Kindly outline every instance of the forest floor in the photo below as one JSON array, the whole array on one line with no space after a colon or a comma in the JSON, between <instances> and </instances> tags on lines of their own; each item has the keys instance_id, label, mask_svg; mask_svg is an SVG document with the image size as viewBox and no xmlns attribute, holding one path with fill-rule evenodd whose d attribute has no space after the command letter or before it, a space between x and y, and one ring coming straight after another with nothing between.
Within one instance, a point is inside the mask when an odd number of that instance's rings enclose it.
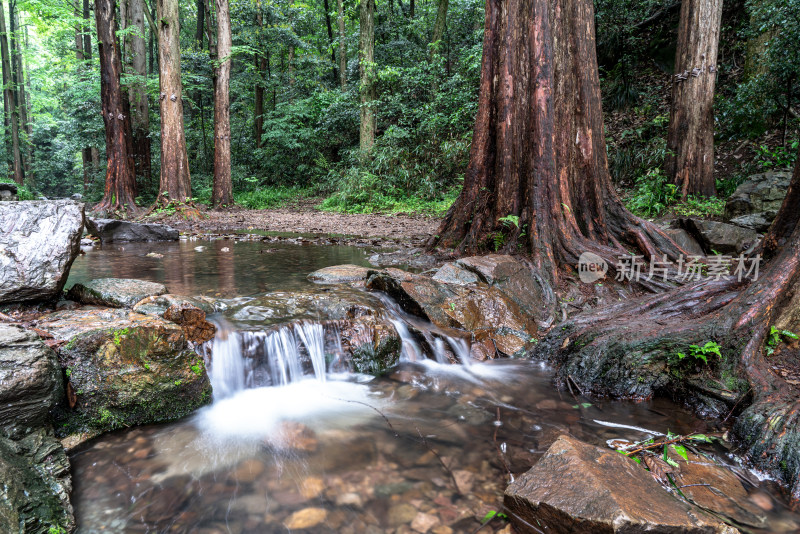
<instances>
[{"instance_id":1,"label":"forest floor","mask_svg":"<svg viewBox=\"0 0 800 534\"><path fill-rule=\"evenodd\" d=\"M234 207L230 209L213 211L200 208L201 218L194 220L187 220L176 214L158 214L147 217L147 222L157 222L167 224L182 232L192 234L222 233L240 230L296 233L306 234L389 238L409 243L420 244L436 232L440 221L436 218L418 215L396 214L392 215L380 214L351 214L336 212L321 211L316 207L322 199L304 198L293 202L285 206L273 209L253 210Z\"/></svg>"}]
</instances>

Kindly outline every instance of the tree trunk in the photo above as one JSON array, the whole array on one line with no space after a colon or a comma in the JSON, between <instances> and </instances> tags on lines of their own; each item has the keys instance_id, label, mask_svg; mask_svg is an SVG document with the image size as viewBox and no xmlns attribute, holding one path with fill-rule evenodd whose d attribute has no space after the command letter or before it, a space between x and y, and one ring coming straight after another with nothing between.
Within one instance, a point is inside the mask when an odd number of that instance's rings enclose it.
<instances>
[{"instance_id":1,"label":"tree trunk","mask_svg":"<svg viewBox=\"0 0 800 534\"><path fill-rule=\"evenodd\" d=\"M9 4L10 30L11 36L11 52L12 68L15 97L19 119L19 143L24 175L31 184L30 165L30 142L28 135L30 128L29 122L27 97L25 87L24 72L22 66L22 59L20 37L19 13L16 6L16 0L11 0Z\"/></svg>"},{"instance_id":2,"label":"tree trunk","mask_svg":"<svg viewBox=\"0 0 800 534\"><path fill-rule=\"evenodd\" d=\"M10 177L21 186L24 182L24 174L19 143L19 118L13 86L14 80L11 55L10 55L5 22L4 8L0 2L0 51L2 64L4 91L4 100L7 104L6 111L11 132L11 153Z\"/></svg>"},{"instance_id":3,"label":"tree trunk","mask_svg":"<svg viewBox=\"0 0 800 534\"><path fill-rule=\"evenodd\" d=\"M158 43L159 55L159 66L161 130L161 166L158 202L176 201L184 204L191 195L191 186L183 120L183 112L181 72L179 5L177 0L157 0L157 22L159 33Z\"/></svg>"},{"instance_id":4,"label":"tree trunk","mask_svg":"<svg viewBox=\"0 0 800 534\"><path fill-rule=\"evenodd\" d=\"M119 43L116 36L116 29L114 0L95 0L95 13L97 28L101 75L101 103L106 135L107 168L104 197L94 210L100 212L113 212L117 211L134 212L138 210L135 204L135 174L128 151L130 141L125 136L129 129L129 121L120 82L122 67Z\"/></svg>"},{"instance_id":5,"label":"tree trunk","mask_svg":"<svg viewBox=\"0 0 800 534\"><path fill-rule=\"evenodd\" d=\"M294 86L295 81L294 76L294 68L295 46L293 42L288 47L288 52L287 65L289 86ZM292 37L294 38L293 23L293 8L294 0L289 0L288 15L288 23L289 29L292 33Z\"/></svg>"},{"instance_id":6,"label":"tree trunk","mask_svg":"<svg viewBox=\"0 0 800 534\"><path fill-rule=\"evenodd\" d=\"M233 204L231 174L230 105L229 89L231 66L232 41L228 0L216 0L217 20L217 37L218 65L216 79L214 114L214 172L212 196L212 203L213 207L226 206Z\"/></svg>"},{"instance_id":7,"label":"tree trunk","mask_svg":"<svg viewBox=\"0 0 800 534\"><path fill-rule=\"evenodd\" d=\"M409 6L409 17L413 19L415 15L415 0L410 0Z\"/></svg>"},{"instance_id":8,"label":"tree trunk","mask_svg":"<svg viewBox=\"0 0 800 534\"><path fill-rule=\"evenodd\" d=\"M449 0L439 0L436 18L431 40L431 44L436 45L442 38L445 31Z\"/></svg>"},{"instance_id":9,"label":"tree trunk","mask_svg":"<svg viewBox=\"0 0 800 534\"><path fill-rule=\"evenodd\" d=\"M612 271L620 255L629 255L629 248L654 257L664 253L674 259L683 252L659 228L628 213L612 186L607 163L595 45L593 3L589 0L487 0L480 91L469 163L460 195L447 214L431 244L471 253L493 248L511 252L530 251L532 263L541 279L542 295L550 295L560 281L559 266L575 266L583 253L590 252L605 260Z\"/></svg>"},{"instance_id":10,"label":"tree trunk","mask_svg":"<svg viewBox=\"0 0 800 534\"><path fill-rule=\"evenodd\" d=\"M716 196L716 189L713 175L714 163L714 126L713 101L717 67L717 56L722 14L723 0L682 0L675 65L675 74L672 85L672 101L667 142L668 153L665 164L667 175L678 188L684 200L690 195Z\"/></svg>"},{"instance_id":11,"label":"tree trunk","mask_svg":"<svg viewBox=\"0 0 800 534\"><path fill-rule=\"evenodd\" d=\"M256 77L255 90L254 131L255 145L257 149L262 147L264 102L264 78L267 68L267 56L256 52L255 57ZM263 17L261 1L257 0L256 5L256 23L260 37L263 35Z\"/></svg>"},{"instance_id":12,"label":"tree trunk","mask_svg":"<svg viewBox=\"0 0 800 534\"><path fill-rule=\"evenodd\" d=\"M151 148L149 132L149 106L146 87L147 77L145 30L144 0L128 0L127 25L136 28L136 34L130 34L126 37L128 54L135 80L129 87L129 98L132 114L132 137L133 155L136 174L141 177L140 190L153 186L151 171Z\"/></svg>"},{"instance_id":13,"label":"tree trunk","mask_svg":"<svg viewBox=\"0 0 800 534\"><path fill-rule=\"evenodd\" d=\"M337 66L332 27L329 4L328 0L324 0L323 4L325 12L325 18L328 35L328 38L331 56L332 66L332 78L334 84L337 82L338 78Z\"/></svg>"},{"instance_id":14,"label":"tree trunk","mask_svg":"<svg viewBox=\"0 0 800 534\"><path fill-rule=\"evenodd\" d=\"M203 47L203 37L205 29L205 23L204 19L205 15L205 5L204 0L197 0L196 4L197 14L197 21L195 33L195 39L198 45L198 50L202 51Z\"/></svg>"},{"instance_id":15,"label":"tree trunk","mask_svg":"<svg viewBox=\"0 0 800 534\"><path fill-rule=\"evenodd\" d=\"M784 203L763 241L761 255L749 258L750 264L763 259L768 262L758 275L716 280L705 280L657 295L628 300L602 310L578 315L545 337L537 348L538 355L556 361L558 380L570 380L585 392L617 396L649 397L656 393L669 393L698 405L706 414L737 415L733 430L752 464L758 469L771 474L791 487L793 499L800 500L800 388L774 371L767 348L771 327L798 332L800 328L800 227L800 168L797 164ZM679 352L690 353L690 345L703 345L708 342L718 343L722 358L713 357L703 366L682 365L674 356ZM796 358L797 345L770 344L775 353L786 350Z\"/></svg>"},{"instance_id":16,"label":"tree trunk","mask_svg":"<svg viewBox=\"0 0 800 534\"><path fill-rule=\"evenodd\" d=\"M337 16L339 45L339 68L340 84L342 92L346 91L347 79L347 66L346 43L346 32L344 14L344 0L337 0Z\"/></svg>"},{"instance_id":17,"label":"tree trunk","mask_svg":"<svg viewBox=\"0 0 800 534\"><path fill-rule=\"evenodd\" d=\"M376 93L375 81L376 71L374 60L374 22L375 0L361 0L360 21L359 61L360 81L360 148L362 156L368 155L374 144L376 132L376 107L375 103Z\"/></svg>"}]
</instances>

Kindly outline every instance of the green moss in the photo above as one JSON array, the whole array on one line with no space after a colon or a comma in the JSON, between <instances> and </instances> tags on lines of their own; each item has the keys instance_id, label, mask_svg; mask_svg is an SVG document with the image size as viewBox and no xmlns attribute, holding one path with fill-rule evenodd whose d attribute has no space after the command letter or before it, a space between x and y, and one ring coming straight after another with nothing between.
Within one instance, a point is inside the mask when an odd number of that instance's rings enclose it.
<instances>
[{"instance_id":1,"label":"green moss","mask_svg":"<svg viewBox=\"0 0 800 534\"><path fill-rule=\"evenodd\" d=\"M191 366L190 369L194 374L198 376L202 376L204 366L202 361L198 359L198 362Z\"/></svg>"},{"instance_id":2,"label":"green moss","mask_svg":"<svg viewBox=\"0 0 800 534\"><path fill-rule=\"evenodd\" d=\"M127 336L129 333L129 329L127 328L117 330L113 331L113 342L115 346L120 346L123 336Z\"/></svg>"}]
</instances>

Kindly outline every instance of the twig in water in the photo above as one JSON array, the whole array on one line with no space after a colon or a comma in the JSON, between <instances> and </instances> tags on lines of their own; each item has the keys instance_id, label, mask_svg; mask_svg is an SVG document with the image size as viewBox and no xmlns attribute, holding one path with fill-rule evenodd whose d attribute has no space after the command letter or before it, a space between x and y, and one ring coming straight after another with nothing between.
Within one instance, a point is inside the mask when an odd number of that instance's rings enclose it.
<instances>
[{"instance_id":1,"label":"twig in water","mask_svg":"<svg viewBox=\"0 0 800 534\"><path fill-rule=\"evenodd\" d=\"M421 432L419 428L415 425L417 432L426 448L435 456L443 468L452 480L454 487L456 491L459 495L464 496L458 485L457 481L454 474L451 469L447 466L443 459L439 454L428 442L425 436Z\"/></svg>"}]
</instances>

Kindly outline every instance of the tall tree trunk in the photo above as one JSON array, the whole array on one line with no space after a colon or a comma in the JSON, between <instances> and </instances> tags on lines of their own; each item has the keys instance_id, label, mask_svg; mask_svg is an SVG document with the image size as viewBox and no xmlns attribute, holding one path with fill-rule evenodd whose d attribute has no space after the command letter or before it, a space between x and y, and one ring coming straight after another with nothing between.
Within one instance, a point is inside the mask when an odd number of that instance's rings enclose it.
<instances>
[{"instance_id":1,"label":"tall tree trunk","mask_svg":"<svg viewBox=\"0 0 800 534\"><path fill-rule=\"evenodd\" d=\"M542 297L552 305L552 290L560 282L559 265L575 266L583 252L595 253L613 267L619 254L628 255L628 248L653 255L664 253L676 259L682 252L659 228L628 213L612 186L607 164L595 43L593 5L591 0L487 0L480 91L469 163L461 192L430 244L470 253L497 247L516 252L524 250L532 252L532 264L541 279Z\"/></svg>"},{"instance_id":2,"label":"tall tree trunk","mask_svg":"<svg viewBox=\"0 0 800 534\"><path fill-rule=\"evenodd\" d=\"M204 0L197 0L196 4L197 14L197 22L195 32L195 39L198 45L198 50L202 52L203 46L203 37L205 29L205 4Z\"/></svg>"},{"instance_id":3,"label":"tall tree trunk","mask_svg":"<svg viewBox=\"0 0 800 534\"><path fill-rule=\"evenodd\" d=\"M11 44L12 76L14 85L15 97L19 119L19 143L24 175L31 184L30 167L30 142L28 138L29 125L27 96L25 91L24 74L22 67L22 58L20 36L19 12L16 6L16 0L10 0L9 5Z\"/></svg>"},{"instance_id":4,"label":"tall tree trunk","mask_svg":"<svg viewBox=\"0 0 800 534\"><path fill-rule=\"evenodd\" d=\"M148 42L149 55L148 72L151 75L155 73L155 66L158 55L155 43L158 37L158 31L151 31ZM154 8L151 17L154 18L157 14Z\"/></svg>"},{"instance_id":5,"label":"tall tree trunk","mask_svg":"<svg viewBox=\"0 0 800 534\"><path fill-rule=\"evenodd\" d=\"M331 56L332 66L332 78L334 83L338 81L338 76L334 43L332 27L329 4L328 0L323 0L323 5L325 12L325 18L328 35L328 38Z\"/></svg>"},{"instance_id":6,"label":"tall tree trunk","mask_svg":"<svg viewBox=\"0 0 800 534\"><path fill-rule=\"evenodd\" d=\"M347 78L347 63L346 40L346 32L344 14L344 0L337 0L337 19L338 27L339 49L339 73L341 90L346 92Z\"/></svg>"},{"instance_id":7,"label":"tall tree trunk","mask_svg":"<svg viewBox=\"0 0 800 534\"><path fill-rule=\"evenodd\" d=\"M374 61L374 22L375 0L361 0L360 19L359 63L360 79L360 148L362 157L368 155L374 144L376 132L376 90L375 83L376 69Z\"/></svg>"},{"instance_id":8,"label":"tall tree trunk","mask_svg":"<svg viewBox=\"0 0 800 534\"><path fill-rule=\"evenodd\" d=\"M415 16L415 0L410 0L409 9L409 18L412 18L412 20Z\"/></svg>"},{"instance_id":9,"label":"tall tree trunk","mask_svg":"<svg viewBox=\"0 0 800 534\"><path fill-rule=\"evenodd\" d=\"M10 56L5 20L4 8L0 0L0 49L2 64L4 91L4 100L7 104L6 109L7 121L10 125L11 134L10 171L10 177L18 184L22 185L24 181L24 174L19 143L19 119L15 97L13 89L14 81L11 54Z\"/></svg>"},{"instance_id":10,"label":"tall tree trunk","mask_svg":"<svg viewBox=\"0 0 800 534\"><path fill-rule=\"evenodd\" d=\"M149 106L146 87L147 77L145 30L144 0L128 0L127 19L127 26L135 28L135 33L129 33L126 39L127 52L132 70L132 74L136 76L135 81L130 84L128 96L131 108L132 142L134 163L137 176L141 177L140 190L148 189L153 186L151 168L151 146L149 132Z\"/></svg>"},{"instance_id":11,"label":"tall tree trunk","mask_svg":"<svg viewBox=\"0 0 800 534\"><path fill-rule=\"evenodd\" d=\"M214 115L214 172L212 196L212 204L215 207L233 204L231 174L230 102L229 89L231 65L232 41L228 0L216 0L217 20L217 35L218 65L216 80Z\"/></svg>"},{"instance_id":12,"label":"tall tree trunk","mask_svg":"<svg viewBox=\"0 0 800 534\"><path fill-rule=\"evenodd\" d=\"M716 189L713 175L714 163L714 125L713 102L717 68L717 55L721 24L723 0L683 0L680 15L674 77L672 87L672 101L667 143L666 173L669 178L678 188L684 200L689 195L716 196Z\"/></svg>"},{"instance_id":13,"label":"tall tree trunk","mask_svg":"<svg viewBox=\"0 0 800 534\"><path fill-rule=\"evenodd\" d=\"M77 59L85 62L81 67L84 71L88 70L88 63L91 59L92 55L91 32L89 31L90 23L89 24L90 17L89 0L83 0L82 5L82 16L84 20L84 24L80 29L80 34L82 34L82 53L76 52ZM99 169L99 152L96 147L86 146L81 150L83 170L84 188L84 193L86 193L92 181L93 173ZM76 35L76 48L81 49L80 35Z\"/></svg>"},{"instance_id":14,"label":"tall tree trunk","mask_svg":"<svg viewBox=\"0 0 800 534\"><path fill-rule=\"evenodd\" d=\"M268 58L265 54L255 53L256 81L255 86L254 135L256 148L261 148L262 144L263 130L264 96L264 84ZM262 11L261 0L257 0L256 7L256 24L258 28L259 36L263 36L263 15Z\"/></svg>"},{"instance_id":15,"label":"tall tree trunk","mask_svg":"<svg viewBox=\"0 0 800 534\"><path fill-rule=\"evenodd\" d=\"M120 82L122 67L119 43L116 34L115 9L114 0L95 0L95 13L97 28L101 75L101 103L106 135L107 168L104 197L94 210L100 212L119 211L134 212L138 210L135 204L135 174L128 150L130 145L126 135L130 127L123 93Z\"/></svg>"},{"instance_id":16,"label":"tall tree trunk","mask_svg":"<svg viewBox=\"0 0 800 534\"><path fill-rule=\"evenodd\" d=\"M434 26L431 40L431 44L435 45L442 39L446 27L446 23L449 1L447 0L439 0L438 5L437 13Z\"/></svg>"},{"instance_id":17,"label":"tall tree trunk","mask_svg":"<svg viewBox=\"0 0 800 534\"><path fill-rule=\"evenodd\" d=\"M215 17L211 7L211 0L204 0L205 10L205 22L209 56L212 64L217 62L218 58L217 50ZM212 91L212 101L216 101L217 68L212 66L212 77L211 81ZM210 162L207 166L213 170L213 150L211 154ZM203 133L205 137L205 127Z\"/></svg>"},{"instance_id":18,"label":"tall tree trunk","mask_svg":"<svg viewBox=\"0 0 800 534\"><path fill-rule=\"evenodd\" d=\"M191 185L183 120L183 110L181 72L179 5L178 0L157 0L157 22L159 33L158 43L159 55L159 65L161 132L161 165L158 203L172 200L183 203L191 196Z\"/></svg>"}]
</instances>

